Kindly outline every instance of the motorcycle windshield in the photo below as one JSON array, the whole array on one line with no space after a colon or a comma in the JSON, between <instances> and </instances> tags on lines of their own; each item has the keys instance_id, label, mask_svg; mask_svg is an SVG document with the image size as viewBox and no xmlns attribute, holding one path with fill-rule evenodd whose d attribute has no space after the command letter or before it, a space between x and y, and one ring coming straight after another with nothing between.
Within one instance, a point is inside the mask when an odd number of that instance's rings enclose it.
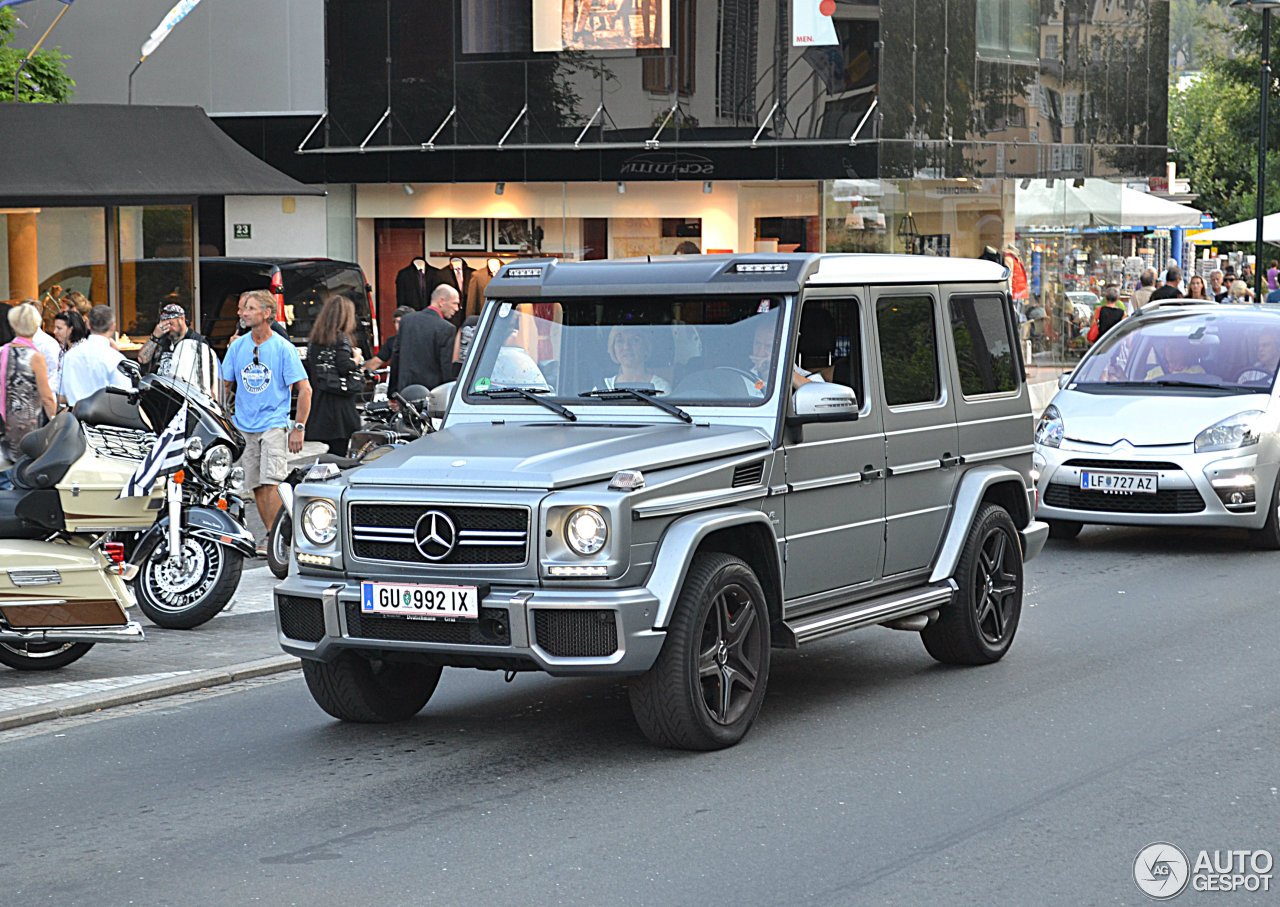
<instances>
[{"instance_id":1,"label":"motorcycle windshield","mask_svg":"<svg viewBox=\"0 0 1280 907\"><path fill-rule=\"evenodd\" d=\"M193 339L184 339L175 345L172 353L170 379L192 395L198 402L215 411L224 411L224 385L221 378L219 361L213 350L208 344Z\"/></svg>"}]
</instances>

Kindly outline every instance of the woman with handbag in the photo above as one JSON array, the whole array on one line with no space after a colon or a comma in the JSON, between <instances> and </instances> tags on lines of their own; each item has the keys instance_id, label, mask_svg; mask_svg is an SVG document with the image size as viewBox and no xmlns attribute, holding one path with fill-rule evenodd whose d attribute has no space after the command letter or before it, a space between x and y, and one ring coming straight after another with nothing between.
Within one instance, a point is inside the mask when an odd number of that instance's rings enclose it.
<instances>
[{"instance_id":1,"label":"woman with handbag","mask_svg":"<svg viewBox=\"0 0 1280 907\"><path fill-rule=\"evenodd\" d=\"M1119 288L1113 285L1105 288L1103 302L1095 309L1086 338L1089 343L1093 344L1103 335L1125 317L1125 310L1123 305L1119 300Z\"/></svg>"},{"instance_id":2,"label":"woman with handbag","mask_svg":"<svg viewBox=\"0 0 1280 907\"><path fill-rule=\"evenodd\" d=\"M307 421L306 440L326 442L331 453L346 455L350 436L359 428L360 420L356 410L355 397L361 387L359 372L364 356L353 344L352 337L356 324L354 303L345 297L335 295L325 303L313 326L309 339L306 366L313 392L311 414Z\"/></svg>"}]
</instances>

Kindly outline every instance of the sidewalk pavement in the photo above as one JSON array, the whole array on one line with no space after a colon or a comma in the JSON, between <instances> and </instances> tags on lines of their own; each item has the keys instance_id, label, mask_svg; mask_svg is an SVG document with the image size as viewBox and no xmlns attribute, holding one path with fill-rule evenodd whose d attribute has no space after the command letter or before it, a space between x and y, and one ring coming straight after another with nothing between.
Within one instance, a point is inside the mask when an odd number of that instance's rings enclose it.
<instances>
[{"instance_id":1,"label":"sidewalk pavement","mask_svg":"<svg viewBox=\"0 0 1280 907\"><path fill-rule=\"evenodd\" d=\"M298 668L299 660L282 652L279 645L271 595L276 581L262 558L247 561L231 608L195 630L167 630L152 625L138 609L130 609L130 616L142 624L147 638L139 644L96 644L83 658L60 670L41 672L16 671L0 665L0 730L184 692Z\"/></svg>"}]
</instances>

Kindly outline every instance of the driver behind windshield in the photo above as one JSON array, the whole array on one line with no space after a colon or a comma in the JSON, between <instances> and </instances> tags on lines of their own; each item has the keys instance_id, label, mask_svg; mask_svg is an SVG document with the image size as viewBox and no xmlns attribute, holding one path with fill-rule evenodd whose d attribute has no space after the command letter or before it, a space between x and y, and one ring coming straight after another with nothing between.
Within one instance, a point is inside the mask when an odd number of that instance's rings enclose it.
<instances>
[{"instance_id":1,"label":"driver behind windshield","mask_svg":"<svg viewBox=\"0 0 1280 907\"><path fill-rule=\"evenodd\" d=\"M1166 338L1157 363L1147 373L1144 380L1151 381L1175 375L1204 375L1206 370L1198 362L1198 355L1189 340L1181 338Z\"/></svg>"},{"instance_id":2,"label":"driver behind windshield","mask_svg":"<svg viewBox=\"0 0 1280 907\"><path fill-rule=\"evenodd\" d=\"M1256 361L1243 371L1236 380L1238 384L1268 385L1272 382L1280 361L1280 332L1275 329L1264 329L1258 335L1256 343Z\"/></svg>"},{"instance_id":3,"label":"driver behind windshield","mask_svg":"<svg viewBox=\"0 0 1280 907\"><path fill-rule=\"evenodd\" d=\"M755 380L750 392L755 396L762 396L770 374L776 322L776 316L762 320L755 330L753 346L750 356L751 368L748 370ZM821 376L803 370L793 364L792 369L792 387L795 389L806 383L823 380Z\"/></svg>"}]
</instances>

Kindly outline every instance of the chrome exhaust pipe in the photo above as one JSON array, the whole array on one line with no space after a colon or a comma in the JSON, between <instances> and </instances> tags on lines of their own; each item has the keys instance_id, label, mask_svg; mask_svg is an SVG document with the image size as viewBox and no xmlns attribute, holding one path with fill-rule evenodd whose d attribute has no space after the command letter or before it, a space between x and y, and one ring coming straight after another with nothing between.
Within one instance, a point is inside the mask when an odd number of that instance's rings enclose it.
<instances>
[{"instance_id":1,"label":"chrome exhaust pipe","mask_svg":"<svg viewBox=\"0 0 1280 907\"><path fill-rule=\"evenodd\" d=\"M0 626L0 643L122 643L141 642L146 638L141 624L135 621L130 621L122 626L54 628L43 628L20 630Z\"/></svg>"}]
</instances>

